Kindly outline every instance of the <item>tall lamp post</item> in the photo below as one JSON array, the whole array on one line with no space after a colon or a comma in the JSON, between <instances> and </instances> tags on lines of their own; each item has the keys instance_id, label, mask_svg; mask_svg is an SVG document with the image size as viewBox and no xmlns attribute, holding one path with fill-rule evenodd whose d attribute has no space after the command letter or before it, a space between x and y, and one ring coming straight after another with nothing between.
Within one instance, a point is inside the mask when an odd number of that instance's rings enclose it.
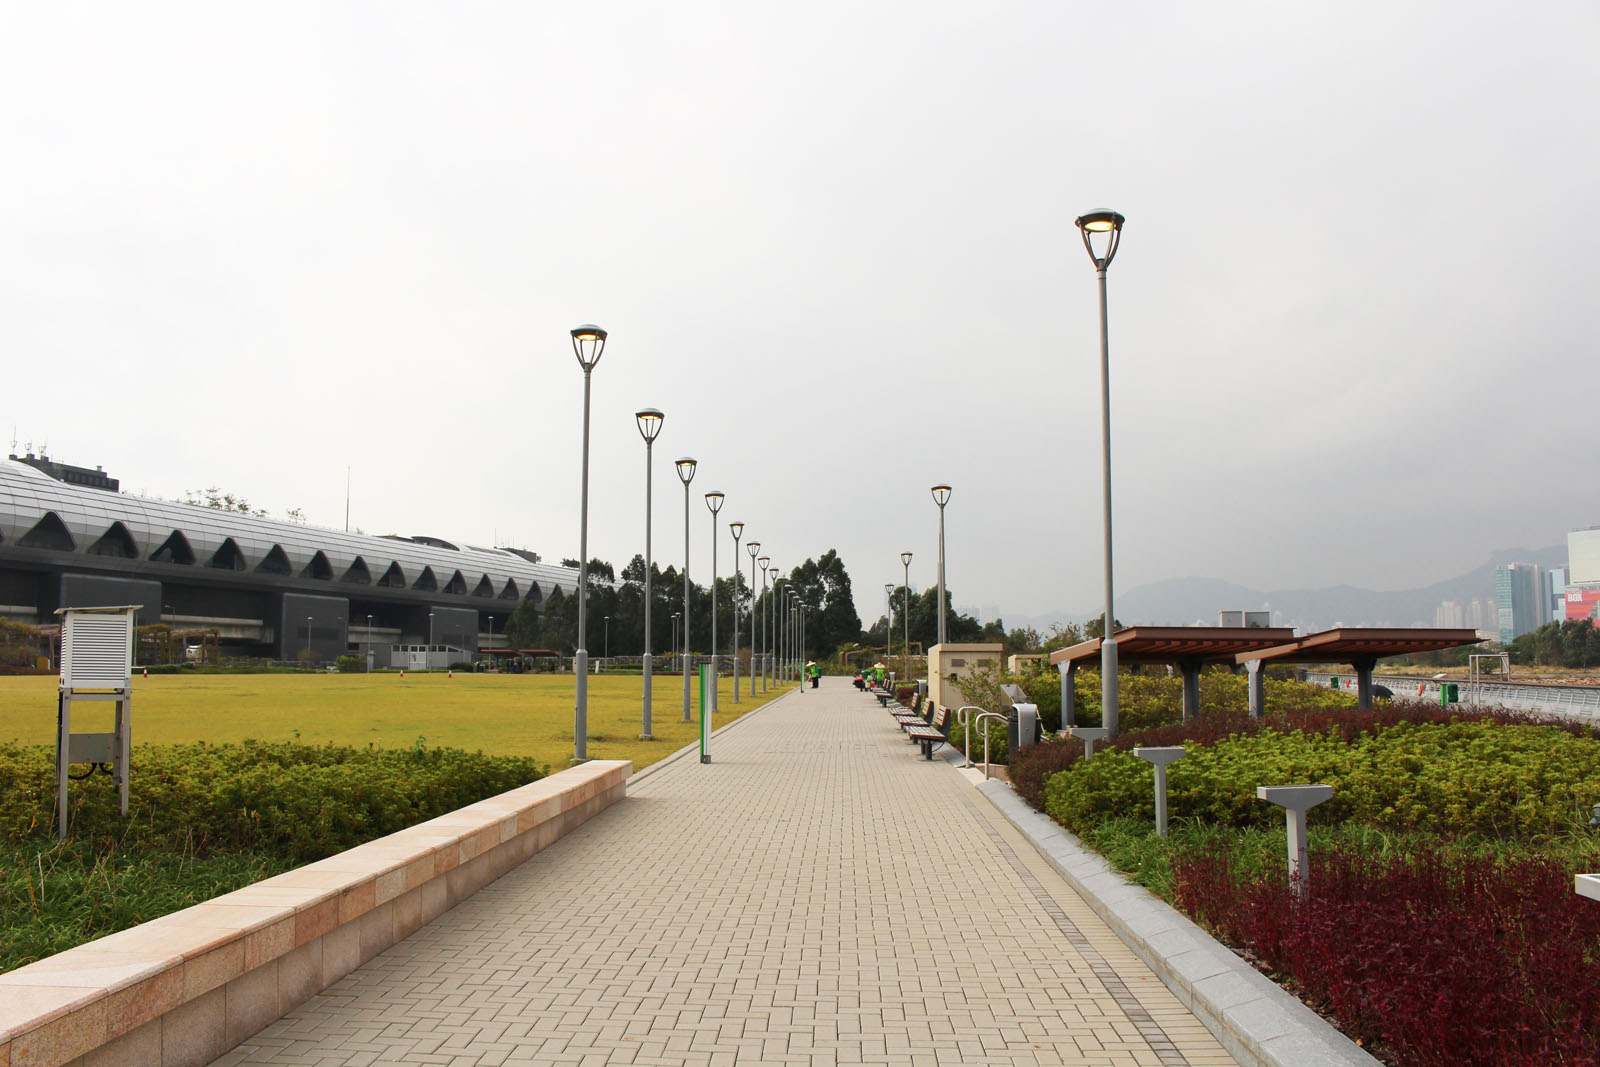
<instances>
[{"instance_id":1,"label":"tall lamp post","mask_svg":"<svg viewBox=\"0 0 1600 1067\"><path fill-rule=\"evenodd\" d=\"M773 647L769 632L772 613L772 605L767 594L768 586L768 571L769 557L761 556L757 561L761 571L762 586L763 640L765 649L761 660L762 692L767 692L769 680L768 658Z\"/></svg>"},{"instance_id":2,"label":"tall lamp post","mask_svg":"<svg viewBox=\"0 0 1600 1067\"><path fill-rule=\"evenodd\" d=\"M945 533L944 510L952 491L950 485L940 484L931 488L932 496L939 509L938 576L938 599L937 644L944 645L946 638L945 550Z\"/></svg>"},{"instance_id":3,"label":"tall lamp post","mask_svg":"<svg viewBox=\"0 0 1600 1067\"><path fill-rule=\"evenodd\" d=\"M587 554L587 523L590 403L592 371L602 355L607 335L606 331L592 324L585 324L570 330L575 355L584 373L584 390L581 473L578 629L574 661L576 687L574 763L586 760L587 720L587 669L588 659L586 646Z\"/></svg>"},{"instance_id":4,"label":"tall lamp post","mask_svg":"<svg viewBox=\"0 0 1600 1067\"><path fill-rule=\"evenodd\" d=\"M653 608L652 581L652 557L653 443L664 425L664 415L658 409L648 408L636 412L636 423L647 447L646 476L646 546L644 576L644 599L642 685L642 711L640 740L653 740L652 699L653 646L651 631Z\"/></svg>"},{"instance_id":5,"label":"tall lamp post","mask_svg":"<svg viewBox=\"0 0 1600 1067\"><path fill-rule=\"evenodd\" d=\"M909 679L909 564L913 556L912 552L907 551L900 553L904 569L903 602L903 645L902 670Z\"/></svg>"},{"instance_id":6,"label":"tall lamp post","mask_svg":"<svg viewBox=\"0 0 1600 1067\"><path fill-rule=\"evenodd\" d=\"M729 527L735 543L735 578L732 589L733 600L732 613L734 631L732 649L732 691L734 703L740 703L740 687L738 667L739 637L739 596L737 590L737 585L740 574L741 562L738 558L739 544L744 526L743 522L730 522Z\"/></svg>"},{"instance_id":7,"label":"tall lamp post","mask_svg":"<svg viewBox=\"0 0 1600 1067\"><path fill-rule=\"evenodd\" d=\"M756 695L756 679L760 646L760 629L757 623L757 610L759 606L755 575L756 561L761 543L753 540L746 547L752 561L752 634L752 657L749 671L750 679L750 694L753 700Z\"/></svg>"},{"instance_id":8,"label":"tall lamp post","mask_svg":"<svg viewBox=\"0 0 1600 1067\"><path fill-rule=\"evenodd\" d=\"M794 650L792 671L796 680L800 682L803 690L804 679L805 649L802 633L804 614L804 603L796 590L793 596L793 616L792 635Z\"/></svg>"},{"instance_id":9,"label":"tall lamp post","mask_svg":"<svg viewBox=\"0 0 1600 1067\"><path fill-rule=\"evenodd\" d=\"M1109 374L1107 270L1119 246L1124 216L1114 211L1100 210L1075 219L1087 252L1095 265L1098 280L1101 349L1104 561L1106 600L1102 646L1102 726L1108 731L1107 738L1116 738L1118 729L1117 649L1114 630ZM1103 243L1103 251L1097 252L1094 241L1098 237Z\"/></svg>"},{"instance_id":10,"label":"tall lamp post","mask_svg":"<svg viewBox=\"0 0 1600 1067\"><path fill-rule=\"evenodd\" d=\"M683 680L682 705L682 722L692 722L691 712L690 649L690 589L689 566L690 536L690 500L689 487L695 473L697 461L689 456L675 460L675 466L685 491L685 565L683 571L683 601L682 622L683 654L682 664Z\"/></svg>"},{"instance_id":11,"label":"tall lamp post","mask_svg":"<svg viewBox=\"0 0 1600 1067\"><path fill-rule=\"evenodd\" d=\"M772 618L770 624L772 628L772 650L770 670L775 684L781 683L783 677L782 670L782 658L787 652L782 639L783 635L782 625L784 614L780 609L779 587L781 568L772 565L769 569L772 581Z\"/></svg>"},{"instance_id":12,"label":"tall lamp post","mask_svg":"<svg viewBox=\"0 0 1600 1067\"><path fill-rule=\"evenodd\" d=\"M725 494L720 491L710 491L705 494L705 500L711 517L712 571L710 580L711 604L711 642L710 649L713 669L711 687L711 692L707 698L709 704L704 713L712 712L716 706L716 690L720 676L719 648L717 638L717 593L716 589L717 569L717 527L718 515L725 499Z\"/></svg>"},{"instance_id":13,"label":"tall lamp post","mask_svg":"<svg viewBox=\"0 0 1600 1067\"><path fill-rule=\"evenodd\" d=\"M610 615L604 616L604 634L603 661L608 664L609 660L609 629Z\"/></svg>"},{"instance_id":14,"label":"tall lamp post","mask_svg":"<svg viewBox=\"0 0 1600 1067\"><path fill-rule=\"evenodd\" d=\"M892 594L893 588L892 583L885 583L884 588L887 608L886 621L886 655L892 664L892 632L893 610Z\"/></svg>"}]
</instances>

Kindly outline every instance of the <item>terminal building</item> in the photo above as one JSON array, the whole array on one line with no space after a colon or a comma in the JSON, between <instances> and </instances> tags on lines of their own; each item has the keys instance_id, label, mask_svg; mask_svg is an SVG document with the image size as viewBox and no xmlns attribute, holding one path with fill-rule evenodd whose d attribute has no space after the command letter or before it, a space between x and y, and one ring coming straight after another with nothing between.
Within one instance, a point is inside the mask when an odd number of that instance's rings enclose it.
<instances>
[{"instance_id":1,"label":"terminal building","mask_svg":"<svg viewBox=\"0 0 1600 1067\"><path fill-rule=\"evenodd\" d=\"M525 600L540 606L559 586L567 595L577 591L577 570L543 564L529 551L468 546L432 536L369 536L252 515L124 494L103 470L72 467L32 454L0 462L0 615L18 623L51 624L58 608L139 604L136 625L167 623L175 629L214 629L226 654L288 661L308 654L319 661L371 652L374 666L422 664L426 656L471 658L480 648L502 646L505 621Z\"/></svg>"}]
</instances>

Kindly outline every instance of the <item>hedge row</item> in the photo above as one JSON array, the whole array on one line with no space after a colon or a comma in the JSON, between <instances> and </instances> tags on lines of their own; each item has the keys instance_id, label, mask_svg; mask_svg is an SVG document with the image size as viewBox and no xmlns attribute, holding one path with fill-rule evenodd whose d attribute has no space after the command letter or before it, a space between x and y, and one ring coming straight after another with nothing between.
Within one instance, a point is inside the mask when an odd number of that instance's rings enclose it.
<instances>
[{"instance_id":1,"label":"hedge row","mask_svg":"<svg viewBox=\"0 0 1600 1067\"><path fill-rule=\"evenodd\" d=\"M529 758L472 754L449 748L359 749L346 746L247 742L241 745L135 746L132 754L130 810L126 821L118 815L115 787L108 775L98 774L69 785L69 827L73 837L187 849L200 856L243 850L298 862L316 860L537 779L549 772ZM55 789L53 748L0 743L0 838L48 840L53 830Z\"/></svg>"}]
</instances>

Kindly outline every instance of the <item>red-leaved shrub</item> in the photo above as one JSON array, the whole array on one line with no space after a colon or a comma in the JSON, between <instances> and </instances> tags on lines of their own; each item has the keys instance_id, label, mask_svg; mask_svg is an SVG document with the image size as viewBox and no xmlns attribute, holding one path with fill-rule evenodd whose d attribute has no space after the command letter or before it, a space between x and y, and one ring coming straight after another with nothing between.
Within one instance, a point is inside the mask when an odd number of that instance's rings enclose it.
<instances>
[{"instance_id":1,"label":"red-leaved shrub","mask_svg":"<svg viewBox=\"0 0 1600 1067\"><path fill-rule=\"evenodd\" d=\"M1191 853L1173 858L1177 903L1250 959L1296 985L1307 1002L1333 1015L1347 1034L1403 1067L1482 1065L1569 1067L1600 1064L1600 904L1575 895L1571 868L1555 861L1535 858L1500 861L1439 853L1381 857L1336 851L1313 853L1307 899L1299 901L1281 876L1239 881L1222 853Z\"/></svg>"}]
</instances>

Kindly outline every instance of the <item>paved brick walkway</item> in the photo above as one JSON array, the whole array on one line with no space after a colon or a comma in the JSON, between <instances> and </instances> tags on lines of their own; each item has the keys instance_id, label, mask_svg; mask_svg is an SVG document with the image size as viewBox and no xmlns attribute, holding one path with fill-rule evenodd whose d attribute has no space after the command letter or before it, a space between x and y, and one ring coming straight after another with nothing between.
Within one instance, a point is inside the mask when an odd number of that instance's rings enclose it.
<instances>
[{"instance_id":1,"label":"paved brick walkway","mask_svg":"<svg viewBox=\"0 0 1600 1067\"><path fill-rule=\"evenodd\" d=\"M710 766L691 756L644 776L620 803L217 1061L224 1065L512 1064L954 1064L1217 1065L1234 1061L953 767L923 760L880 707L841 679L825 679L821 690L788 695L716 737Z\"/></svg>"}]
</instances>

